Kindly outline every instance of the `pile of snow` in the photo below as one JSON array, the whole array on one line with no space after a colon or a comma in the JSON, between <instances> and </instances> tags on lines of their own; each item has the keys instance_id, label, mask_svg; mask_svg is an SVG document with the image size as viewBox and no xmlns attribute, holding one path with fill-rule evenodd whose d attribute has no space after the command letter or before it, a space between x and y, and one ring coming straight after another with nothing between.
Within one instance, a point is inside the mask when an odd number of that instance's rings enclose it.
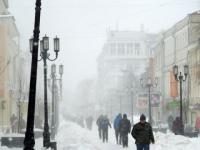
<instances>
[{"instance_id":1,"label":"pile of snow","mask_svg":"<svg viewBox=\"0 0 200 150\"><path fill-rule=\"evenodd\" d=\"M173 133L169 133L165 134L161 133L157 133L155 134L156 144L154 145L152 145L152 149L159 150L194 150L199 149L200 145L200 138L190 138L178 135L174 135Z\"/></svg>"},{"instance_id":2,"label":"pile of snow","mask_svg":"<svg viewBox=\"0 0 200 150\"><path fill-rule=\"evenodd\" d=\"M120 146L115 144L116 143L113 129L110 129L109 134L109 142L107 143L103 143L99 140L98 135L98 131L96 126L94 126L92 131L85 129L74 123L66 121L65 123L65 121L61 124L57 138L58 145L58 149L63 150L109 150L113 149L117 150L124 149ZM151 149L156 150L194 150L199 149L200 145L200 138L189 138L177 135L175 135L171 133L170 132L166 134L158 132L159 133L154 133L156 144L152 145L151 144ZM129 146L126 150L136 150L135 146L134 141L130 135L129 138Z\"/></svg>"},{"instance_id":3,"label":"pile of snow","mask_svg":"<svg viewBox=\"0 0 200 150\"><path fill-rule=\"evenodd\" d=\"M113 128L109 130L109 139L108 143L103 143L98 137L98 130L96 125L94 124L92 132L86 129L81 127L75 123L68 121L64 121L62 118L58 132L58 134L56 138L57 144L57 149L60 150L113 150L123 150L122 146L117 145L115 140L115 136ZM195 150L199 149L200 145L200 138L189 138L177 135L173 135L175 134L169 132L165 134L161 133L157 132L159 133L154 133L156 143L153 145L151 145L151 149L154 150ZM136 149L133 138L129 135L129 147L125 149L128 150L136 150ZM38 150L42 150L42 144L43 138L36 140L36 144L35 149ZM1 150L10 150L10 148L2 147L0 147ZM13 148L13 150L19 150L21 149Z\"/></svg>"}]
</instances>

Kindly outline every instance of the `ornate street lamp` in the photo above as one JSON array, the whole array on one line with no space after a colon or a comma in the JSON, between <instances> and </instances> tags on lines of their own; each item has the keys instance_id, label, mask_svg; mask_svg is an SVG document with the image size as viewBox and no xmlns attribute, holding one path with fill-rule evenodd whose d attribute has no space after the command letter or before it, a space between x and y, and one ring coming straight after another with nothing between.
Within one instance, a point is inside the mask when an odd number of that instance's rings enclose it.
<instances>
[{"instance_id":1,"label":"ornate street lamp","mask_svg":"<svg viewBox=\"0 0 200 150\"><path fill-rule=\"evenodd\" d=\"M59 65L59 73L62 78L63 70L63 65L61 65L63 64Z\"/></svg>"},{"instance_id":2,"label":"ornate street lamp","mask_svg":"<svg viewBox=\"0 0 200 150\"><path fill-rule=\"evenodd\" d=\"M58 80L56 77L56 65L54 64L52 64L51 69L52 86L52 117L51 122L52 120L51 125L51 138L54 139L57 131L57 128L58 120L55 119L58 119L58 99L57 101L55 96L56 94L56 89L55 91L56 86L56 82L57 80L60 81L60 91L62 94L62 81L63 69L63 65L59 65L59 71L60 77Z\"/></svg>"},{"instance_id":3,"label":"ornate street lamp","mask_svg":"<svg viewBox=\"0 0 200 150\"><path fill-rule=\"evenodd\" d=\"M61 100L62 102L62 76L64 72L64 67L61 63L61 65L59 65L59 69L60 79L60 91L61 89L60 93Z\"/></svg>"},{"instance_id":4,"label":"ornate street lamp","mask_svg":"<svg viewBox=\"0 0 200 150\"><path fill-rule=\"evenodd\" d=\"M183 116L182 113L183 115L182 108L182 82L185 81L186 81L187 76L189 72L189 68L188 65L184 65L184 75L182 74L183 73L178 71L178 67L179 66L175 65L173 67L173 73L177 82L178 80L180 83L180 114L181 128L180 130L182 135L184 134L184 133L183 117L181 116Z\"/></svg>"},{"instance_id":5,"label":"ornate street lamp","mask_svg":"<svg viewBox=\"0 0 200 150\"><path fill-rule=\"evenodd\" d=\"M57 144L54 142L55 143L50 142L50 136L48 120L48 107L47 90L47 60L51 61L55 61L56 60L58 56L59 48L59 46L56 52L54 48L54 51L56 55L54 59L52 59L50 58L50 54L48 53L49 47L49 37L48 37L45 35L40 42L40 54L41 58L37 61L39 61L43 60L44 66L44 125L43 142L43 146L47 148L54 146L53 144ZM55 48L55 43L57 45L59 45L59 38L57 38L57 43L54 42L54 46ZM31 44L31 39L30 41L30 46Z\"/></svg>"},{"instance_id":6,"label":"ornate street lamp","mask_svg":"<svg viewBox=\"0 0 200 150\"><path fill-rule=\"evenodd\" d=\"M149 100L148 104L149 102L149 122L152 126L152 122L151 107L151 88L156 88L158 83L158 78L156 77L153 82L152 80L149 76L146 80L146 83L144 83L144 79L142 79L144 78L140 79L140 83L143 88L146 88L144 87L148 88Z\"/></svg>"},{"instance_id":7,"label":"ornate street lamp","mask_svg":"<svg viewBox=\"0 0 200 150\"><path fill-rule=\"evenodd\" d=\"M56 74L56 66L57 65L53 64L51 66L51 71L52 85L52 112L51 127L51 137L54 141L55 137L55 87L54 89Z\"/></svg>"}]
</instances>

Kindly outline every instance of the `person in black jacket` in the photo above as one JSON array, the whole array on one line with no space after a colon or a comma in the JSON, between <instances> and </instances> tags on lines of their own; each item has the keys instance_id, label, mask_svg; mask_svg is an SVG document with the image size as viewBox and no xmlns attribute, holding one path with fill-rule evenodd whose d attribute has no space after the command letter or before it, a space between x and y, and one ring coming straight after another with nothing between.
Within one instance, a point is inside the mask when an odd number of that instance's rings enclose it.
<instances>
[{"instance_id":1,"label":"person in black jacket","mask_svg":"<svg viewBox=\"0 0 200 150\"><path fill-rule=\"evenodd\" d=\"M103 142L108 142L108 125L111 129L111 125L109 120L107 116L106 114L105 117L104 115L100 123L101 125L102 132Z\"/></svg>"},{"instance_id":2,"label":"person in black jacket","mask_svg":"<svg viewBox=\"0 0 200 150\"><path fill-rule=\"evenodd\" d=\"M102 129L101 124L103 117L102 113L98 118L96 122L97 126L98 126L99 138L100 140L102 137L103 133Z\"/></svg>"},{"instance_id":3,"label":"person in black jacket","mask_svg":"<svg viewBox=\"0 0 200 150\"><path fill-rule=\"evenodd\" d=\"M131 124L129 120L127 119L127 115L125 114L123 114L123 118L120 123L120 134L122 139L122 143L123 147L128 147L128 133L130 133L131 128Z\"/></svg>"},{"instance_id":4,"label":"person in black jacket","mask_svg":"<svg viewBox=\"0 0 200 150\"><path fill-rule=\"evenodd\" d=\"M152 130L152 128L150 124L146 122L146 118L144 114L143 113L140 117L140 122L134 125L134 126L131 133L133 138L135 139L136 147L137 145L137 150L149 150L150 148L150 143L155 143L154 136Z\"/></svg>"}]
</instances>

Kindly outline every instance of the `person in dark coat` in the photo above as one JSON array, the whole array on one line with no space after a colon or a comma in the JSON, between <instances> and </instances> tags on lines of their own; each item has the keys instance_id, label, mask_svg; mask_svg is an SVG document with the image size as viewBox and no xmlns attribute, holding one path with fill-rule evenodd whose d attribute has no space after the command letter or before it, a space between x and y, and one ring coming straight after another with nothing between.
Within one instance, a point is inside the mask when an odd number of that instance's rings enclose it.
<instances>
[{"instance_id":1,"label":"person in dark coat","mask_svg":"<svg viewBox=\"0 0 200 150\"><path fill-rule=\"evenodd\" d=\"M121 144L121 140L120 129L120 125L122 118L122 117L121 113L117 115L114 121L114 127L116 139L116 143L119 144Z\"/></svg>"},{"instance_id":2,"label":"person in dark coat","mask_svg":"<svg viewBox=\"0 0 200 150\"><path fill-rule=\"evenodd\" d=\"M180 117L176 117L176 118L173 123L172 128L173 133L176 135L181 135L184 127L180 119Z\"/></svg>"},{"instance_id":3,"label":"person in dark coat","mask_svg":"<svg viewBox=\"0 0 200 150\"><path fill-rule=\"evenodd\" d=\"M14 115L16 114L12 114L11 118L10 119L11 126L12 132L12 133L16 133L17 132L17 128L18 118Z\"/></svg>"},{"instance_id":4,"label":"person in dark coat","mask_svg":"<svg viewBox=\"0 0 200 150\"><path fill-rule=\"evenodd\" d=\"M102 137L103 132L101 127L101 123L103 118L103 115L100 115L97 120L96 123L98 127L99 137L100 140Z\"/></svg>"},{"instance_id":5,"label":"person in dark coat","mask_svg":"<svg viewBox=\"0 0 200 150\"><path fill-rule=\"evenodd\" d=\"M128 133L130 133L131 127L131 125L130 120L127 119L127 115L125 114L124 113L123 118L120 123L120 134L122 139L122 143L123 147L128 147Z\"/></svg>"},{"instance_id":6,"label":"person in dark coat","mask_svg":"<svg viewBox=\"0 0 200 150\"><path fill-rule=\"evenodd\" d=\"M150 143L155 143L154 136L153 134L151 125L147 122L146 123L146 118L144 114L143 113L140 117L140 122L134 125L134 126L131 133L133 138L135 139L135 143L137 148L137 150L149 150L150 148Z\"/></svg>"},{"instance_id":7,"label":"person in dark coat","mask_svg":"<svg viewBox=\"0 0 200 150\"><path fill-rule=\"evenodd\" d=\"M94 117L90 116L86 118L86 125L89 130L92 130L93 118Z\"/></svg>"},{"instance_id":8,"label":"person in dark coat","mask_svg":"<svg viewBox=\"0 0 200 150\"><path fill-rule=\"evenodd\" d=\"M110 126L111 129L111 125L109 120L107 116L105 116L107 115L103 116L102 121L101 119L100 125L102 129L102 134L103 132L102 136L103 134L103 142L108 142L108 127Z\"/></svg>"}]
</instances>

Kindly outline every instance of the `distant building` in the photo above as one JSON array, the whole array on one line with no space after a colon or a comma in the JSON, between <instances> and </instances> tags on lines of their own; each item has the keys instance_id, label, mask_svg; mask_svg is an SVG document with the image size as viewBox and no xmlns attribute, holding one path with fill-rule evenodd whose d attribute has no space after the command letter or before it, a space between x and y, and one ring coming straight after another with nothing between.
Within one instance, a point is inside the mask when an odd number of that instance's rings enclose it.
<instances>
[{"instance_id":1,"label":"distant building","mask_svg":"<svg viewBox=\"0 0 200 150\"><path fill-rule=\"evenodd\" d=\"M146 33L142 30L140 31L109 31L107 34L107 40L104 45L102 51L97 60L98 64L98 95L99 103L101 103L103 108L105 108L104 113L113 112L109 114L111 117L120 111L125 112L126 109L130 110L130 99L127 95L126 91L130 90L130 85L128 90L128 86L132 81L133 76L137 77L144 72L146 68L148 63L148 59L151 53L150 46L154 43L155 35ZM127 82L127 74L129 80Z\"/></svg>"}]
</instances>

